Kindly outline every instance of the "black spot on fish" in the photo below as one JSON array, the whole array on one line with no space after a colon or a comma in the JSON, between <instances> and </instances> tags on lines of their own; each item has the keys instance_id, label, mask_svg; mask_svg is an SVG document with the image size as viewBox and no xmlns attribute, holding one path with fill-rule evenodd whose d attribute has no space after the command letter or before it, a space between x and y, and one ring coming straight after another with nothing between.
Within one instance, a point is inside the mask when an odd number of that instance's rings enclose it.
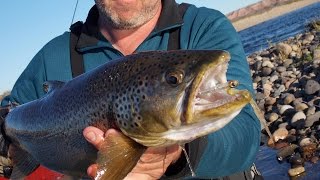
<instances>
[{"instance_id":1,"label":"black spot on fish","mask_svg":"<svg viewBox=\"0 0 320 180\"><path fill-rule=\"evenodd\" d=\"M135 122L134 121L134 125L135 127L139 127L139 124Z\"/></svg>"}]
</instances>

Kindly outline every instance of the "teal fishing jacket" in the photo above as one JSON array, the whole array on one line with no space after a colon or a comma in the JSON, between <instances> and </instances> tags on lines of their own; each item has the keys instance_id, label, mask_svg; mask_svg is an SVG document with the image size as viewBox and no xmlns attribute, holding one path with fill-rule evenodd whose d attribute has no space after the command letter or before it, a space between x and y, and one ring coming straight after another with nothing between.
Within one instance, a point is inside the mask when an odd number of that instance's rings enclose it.
<instances>
[{"instance_id":1,"label":"teal fishing jacket","mask_svg":"<svg viewBox=\"0 0 320 180\"><path fill-rule=\"evenodd\" d=\"M227 76L228 80L237 80L241 83L239 89L249 89L253 94L253 90L250 72L242 45L237 33L229 21L223 14L218 11L203 7L199 8L193 5L189 6L182 18L179 14L178 7L174 0L167 0L163 2L163 9L159 20L155 28L152 32L136 50L135 52L153 50L167 50L169 35L170 31L176 28L180 28L180 36L179 40L181 49L220 49L227 50L231 55L231 60L228 67ZM205 178L214 178L228 175L248 169L252 165L259 147L260 139L260 124L251 107L247 105L237 117L222 129L212 134L189 143L187 148L191 159L191 163L194 167L196 175ZM21 104L37 99L45 95L42 85L45 81L52 80L67 81L72 79L69 44L70 40L70 32L66 32L61 35L53 39L44 46L34 57L18 79L14 86L8 99ZM95 6L90 11L82 32L76 45L77 50L83 54L84 64L85 71L89 71L102 64L113 60L123 56L123 54L113 47L99 32L97 25L98 12ZM190 172L185 162L182 167L170 167L167 176L174 177L190 176ZM5 105L8 101L3 101L1 105Z\"/></svg>"}]
</instances>

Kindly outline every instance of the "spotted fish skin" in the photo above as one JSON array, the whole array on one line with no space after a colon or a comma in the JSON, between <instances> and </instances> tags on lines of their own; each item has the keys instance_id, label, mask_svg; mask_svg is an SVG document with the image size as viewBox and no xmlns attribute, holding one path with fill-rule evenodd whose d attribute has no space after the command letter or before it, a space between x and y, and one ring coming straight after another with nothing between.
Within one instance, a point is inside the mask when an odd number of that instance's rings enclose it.
<instances>
[{"instance_id":1,"label":"spotted fish skin","mask_svg":"<svg viewBox=\"0 0 320 180\"><path fill-rule=\"evenodd\" d=\"M215 67L219 64L226 64L230 58L228 52L217 50L182 50L178 51L154 51L135 54L107 63L64 84L60 82L48 82L49 86L47 95L40 99L18 106L9 113L6 119L4 129L6 134L11 140L13 145L30 156L35 166L40 164L50 169L66 174L78 177L86 177L86 168L97 160L97 150L85 140L82 133L84 128L88 126L95 126L105 131L110 128L121 130L126 136L145 146L166 146L177 142L162 138L163 134L172 129L194 123L192 113L189 112L190 104L197 88L193 83L198 78L202 77L207 66ZM246 99L237 106L239 110L249 101Z\"/></svg>"}]
</instances>

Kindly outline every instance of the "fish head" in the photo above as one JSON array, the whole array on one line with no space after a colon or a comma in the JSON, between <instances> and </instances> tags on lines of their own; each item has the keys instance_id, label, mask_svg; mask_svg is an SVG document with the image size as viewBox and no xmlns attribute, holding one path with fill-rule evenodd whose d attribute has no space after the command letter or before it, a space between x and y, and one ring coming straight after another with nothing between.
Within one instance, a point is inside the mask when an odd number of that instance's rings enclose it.
<instances>
[{"instance_id":1,"label":"fish head","mask_svg":"<svg viewBox=\"0 0 320 180\"><path fill-rule=\"evenodd\" d=\"M123 97L121 106L126 106L117 111L117 119L118 125L122 132L144 146L165 146L185 143L220 129L233 119L251 99L250 93L245 90L237 90L227 82L226 73L230 56L228 52L220 50L180 50L176 51L161 51L140 53L132 56L131 65L139 68L127 78L130 82L127 87L126 98ZM126 105L122 102L126 99Z\"/></svg>"}]
</instances>

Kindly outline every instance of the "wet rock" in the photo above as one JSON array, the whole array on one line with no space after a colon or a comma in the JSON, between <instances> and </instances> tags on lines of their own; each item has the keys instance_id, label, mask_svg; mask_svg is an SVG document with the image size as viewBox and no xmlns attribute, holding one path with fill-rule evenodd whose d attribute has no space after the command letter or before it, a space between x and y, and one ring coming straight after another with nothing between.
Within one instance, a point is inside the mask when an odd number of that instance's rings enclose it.
<instances>
[{"instance_id":1,"label":"wet rock","mask_svg":"<svg viewBox=\"0 0 320 180\"><path fill-rule=\"evenodd\" d=\"M307 145L301 147L302 149L302 158L303 158L308 161L313 157L314 157L317 149L317 144L315 143L311 143Z\"/></svg>"},{"instance_id":2,"label":"wet rock","mask_svg":"<svg viewBox=\"0 0 320 180\"><path fill-rule=\"evenodd\" d=\"M314 164L315 164L319 161L319 157L315 156L313 156L310 161Z\"/></svg>"},{"instance_id":3,"label":"wet rock","mask_svg":"<svg viewBox=\"0 0 320 180\"><path fill-rule=\"evenodd\" d=\"M290 163L292 168L294 168L304 166L305 161L304 160L300 155L294 155L289 158L289 163Z\"/></svg>"},{"instance_id":4,"label":"wet rock","mask_svg":"<svg viewBox=\"0 0 320 180\"><path fill-rule=\"evenodd\" d=\"M271 113L267 115L267 119L269 122L273 122L277 120L279 117L279 115L275 113Z\"/></svg>"},{"instance_id":5,"label":"wet rock","mask_svg":"<svg viewBox=\"0 0 320 180\"><path fill-rule=\"evenodd\" d=\"M279 150L279 149L289 146L289 143L288 142L280 141L275 144L274 148Z\"/></svg>"},{"instance_id":6,"label":"wet rock","mask_svg":"<svg viewBox=\"0 0 320 180\"><path fill-rule=\"evenodd\" d=\"M273 134L273 136L276 142L278 142L280 140L285 139L288 135L289 133L287 129L283 128L280 128L276 130Z\"/></svg>"},{"instance_id":7,"label":"wet rock","mask_svg":"<svg viewBox=\"0 0 320 180\"><path fill-rule=\"evenodd\" d=\"M295 144L292 144L288 146L280 149L281 150L278 150L277 154L277 158L279 161L283 161L284 160L288 157L294 154L296 149L299 147Z\"/></svg>"},{"instance_id":8,"label":"wet rock","mask_svg":"<svg viewBox=\"0 0 320 180\"><path fill-rule=\"evenodd\" d=\"M299 175L305 172L305 169L302 165L301 167L297 167L295 168L289 169L288 173L290 177L298 176Z\"/></svg>"},{"instance_id":9,"label":"wet rock","mask_svg":"<svg viewBox=\"0 0 320 180\"><path fill-rule=\"evenodd\" d=\"M294 135L289 135L286 137L286 141L289 143L295 143L297 141L297 137Z\"/></svg>"},{"instance_id":10,"label":"wet rock","mask_svg":"<svg viewBox=\"0 0 320 180\"><path fill-rule=\"evenodd\" d=\"M309 145L313 143L312 139L310 138L306 138L302 139L299 143L299 144L301 147Z\"/></svg>"},{"instance_id":11,"label":"wet rock","mask_svg":"<svg viewBox=\"0 0 320 180\"><path fill-rule=\"evenodd\" d=\"M304 89L305 89L306 94L311 95L315 93L320 90L320 85L317 81L313 80L308 80L306 84Z\"/></svg>"}]
</instances>

